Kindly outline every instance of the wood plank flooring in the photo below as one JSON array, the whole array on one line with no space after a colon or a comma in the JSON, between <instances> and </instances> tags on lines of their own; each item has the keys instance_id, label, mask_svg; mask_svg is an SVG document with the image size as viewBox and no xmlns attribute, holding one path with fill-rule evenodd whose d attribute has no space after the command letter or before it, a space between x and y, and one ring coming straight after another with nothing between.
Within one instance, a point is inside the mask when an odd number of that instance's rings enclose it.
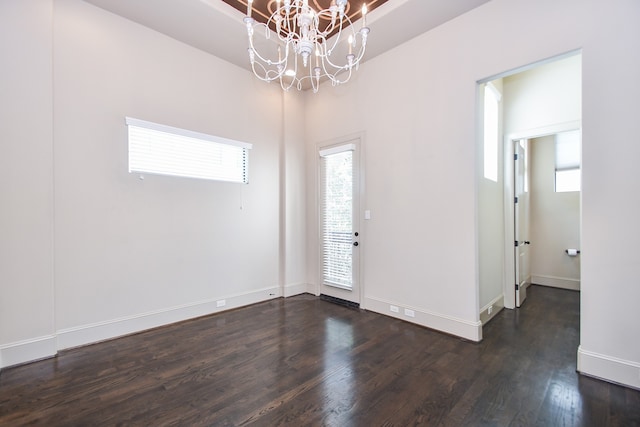
<instances>
[{"instance_id":1,"label":"wood plank flooring","mask_svg":"<svg viewBox=\"0 0 640 427\"><path fill-rule=\"evenodd\" d=\"M416 426L640 426L640 392L578 375L575 367L579 333L579 296L577 292L533 286L524 307L516 311L503 310L485 328L482 343L473 343L377 314L333 304L310 295L275 300L60 353L56 358L3 370L0 376L0 425L93 426L131 425L136 426L244 426Z\"/></svg>"}]
</instances>

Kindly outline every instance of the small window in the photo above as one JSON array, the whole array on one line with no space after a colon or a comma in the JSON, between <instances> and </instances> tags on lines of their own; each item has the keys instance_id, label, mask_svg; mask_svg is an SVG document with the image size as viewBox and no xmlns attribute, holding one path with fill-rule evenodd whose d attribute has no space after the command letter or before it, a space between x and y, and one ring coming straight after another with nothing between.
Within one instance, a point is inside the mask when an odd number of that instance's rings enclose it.
<instances>
[{"instance_id":1,"label":"small window","mask_svg":"<svg viewBox=\"0 0 640 427\"><path fill-rule=\"evenodd\" d=\"M495 182L498 182L498 159L499 137L499 104L501 97L501 93L490 83L486 83L484 91L484 177Z\"/></svg>"},{"instance_id":2,"label":"small window","mask_svg":"<svg viewBox=\"0 0 640 427\"><path fill-rule=\"evenodd\" d=\"M252 148L251 144L149 122L127 117L129 148L129 172L137 172L242 183L248 183L248 150Z\"/></svg>"},{"instance_id":3,"label":"small window","mask_svg":"<svg viewBox=\"0 0 640 427\"><path fill-rule=\"evenodd\" d=\"M555 148L555 160L556 164L555 171L555 192L573 192L581 190L580 150L580 131L571 131L569 132L563 132L556 135Z\"/></svg>"},{"instance_id":4,"label":"small window","mask_svg":"<svg viewBox=\"0 0 640 427\"><path fill-rule=\"evenodd\" d=\"M556 192L569 192L580 191L581 186L580 184L581 178L580 169L569 169L565 170L556 170L556 179L555 184L556 188Z\"/></svg>"}]
</instances>

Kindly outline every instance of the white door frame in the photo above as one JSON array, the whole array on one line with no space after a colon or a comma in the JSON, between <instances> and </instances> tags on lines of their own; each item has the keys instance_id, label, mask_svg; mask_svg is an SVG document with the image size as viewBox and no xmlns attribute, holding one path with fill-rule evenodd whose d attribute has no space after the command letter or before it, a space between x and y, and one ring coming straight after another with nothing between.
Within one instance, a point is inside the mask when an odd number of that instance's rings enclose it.
<instances>
[{"instance_id":1,"label":"white door frame","mask_svg":"<svg viewBox=\"0 0 640 427\"><path fill-rule=\"evenodd\" d=\"M358 244L358 255L353 265L356 272L354 278L357 282L357 288L354 294L358 304L362 306L363 300L364 290L363 257L364 253L363 242L365 241L364 224L361 207L365 206L364 195L364 166L363 162L364 156L364 132L357 133L334 139L317 143L315 149L314 155L316 160L316 202L315 206L317 219L317 229L316 244L318 249L317 258L317 282L315 288L315 295L321 295L323 277L322 272L322 254L319 249L321 244L322 234L322 218L319 214L319 210L321 206L320 199L321 195L320 184L321 169L318 152L322 149L352 143L356 145L355 151L357 158L353 157L358 169L358 174L354 177L357 194L357 203L354 203L354 218L358 220L353 224L359 234L357 238Z\"/></svg>"},{"instance_id":2,"label":"white door frame","mask_svg":"<svg viewBox=\"0 0 640 427\"><path fill-rule=\"evenodd\" d=\"M532 139L568 131L581 130L581 121L571 121L549 126L516 132L510 134L505 137L504 148L504 183L505 187L504 194L504 208L505 228L504 232L505 240L505 256L504 263L505 267L504 278L504 307L510 309L515 309L515 270L514 247L515 236L514 229L514 213L515 209L514 202L515 193L514 188L514 141L522 139Z\"/></svg>"}]
</instances>

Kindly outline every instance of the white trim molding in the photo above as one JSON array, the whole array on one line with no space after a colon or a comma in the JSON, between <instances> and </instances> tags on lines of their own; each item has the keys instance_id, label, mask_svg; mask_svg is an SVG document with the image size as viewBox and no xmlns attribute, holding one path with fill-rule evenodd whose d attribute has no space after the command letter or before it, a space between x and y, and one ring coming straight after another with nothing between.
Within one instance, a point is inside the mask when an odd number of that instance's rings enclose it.
<instances>
[{"instance_id":1,"label":"white trim molding","mask_svg":"<svg viewBox=\"0 0 640 427\"><path fill-rule=\"evenodd\" d=\"M504 307L504 296L502 294L498 296L488 304L481 308L480 313L480 320L483 326L490 320L498 314Z\"/></svg>"},{"instance_id":2,"label":"white trim molding","mask_svg":"<svg viewBox=\"0 0 640 427\"><path fill-rule=\"evenodd\" d=\"M418 308L370 297L365 297L361 306L364 309L420 325L432 329L473 341L478 342L482 340L482 323L479 321L470 321L432 312ZM405 310L409 310L413 312L414 316L412 317L405 314ZM391 311L390 306L398 307L398 312Z\"/></svg>"},{"instance_id":3,"label":"white trim molding","mask_svg":"<svg viewBox=\"0 0 640 427\"><path fill-rule=\"evenodd\" d=\"M22 364L55 356L57 354L56 345L56 339L55 335L49 335L11 343L0 346L0 368Z\"/></svg>"},{"instance_id":4,"label":"white trim molding","mask_svg":"<svg viewBox=\"0 0 640 427\"><path fill-rule=\"evenodd\" d=\"M538 285L580 291L580 280L578 279L566 278L553 276L541 275L532 275L531 283Z\"/></svg>"},{"instance_id":5,"label":"white trim molding","mask_svg":"<svg viewBox=\"0 0 640 427\"><path fill-rule=\"evenodd\" d=\"M319 286L318 284L308 283L307 284L306 292L316 296L318 296L320 295Z\"/></svg>"},{"instance_id":6,"label":"white trim molding","mask_svg":"<svg viewBox=\"0 0 640 427\"><path fill-rule=\"evenodd\" d=\"M275 286L246 293L226 296L192 303L101 322L58 330L58 349L64 349L76 347L92 343L103 341L173 323L208 315L280 297L281 293L280 287Z\"/></svg>"},{"instance_id":7,"label":"white trim molding","mask_svg":"<svg viewBox=\"0 0 640 427\"><path fill-rule=\"evenodd\" d=\"M609 356L586 350L579 345L577 357L577 370L582 374L629 387L640 390L640 364L638 363Z\"/></svg>"},{"instance_id":8,"label":"white trim molding","mask_svg":"<svg viewBox=\"0 0 640 427\"><path fill-rule=\"evenodd\" d=\"M306 283L296 283L294 284L289 284L284 286L283 292L283 296L286 298L306 293L311 293L308 291L309 285Z\"/></svg>"}]
</instances>

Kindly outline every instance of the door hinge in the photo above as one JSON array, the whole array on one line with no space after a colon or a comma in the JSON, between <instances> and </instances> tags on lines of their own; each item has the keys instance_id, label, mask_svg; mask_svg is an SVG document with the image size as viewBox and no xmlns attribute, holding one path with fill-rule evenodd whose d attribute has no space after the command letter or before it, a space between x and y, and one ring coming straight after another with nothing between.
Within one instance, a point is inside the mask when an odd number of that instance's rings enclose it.
<instances>
[{"instance_id":1,"label":"door hinge","mask_svg":"<svg viewBox=\"0 0 640 427\"><path fill-rule=\"evenodd\" d=\"M518 160L518 155L516 152L514 155L514 160Z\"/></svg>"},{"instance_id":2,"label":"door hinge","mask_svg":"<svg viewBox=\"0 0 640 427\"><path fill-rule=\"evenodd\" d=\"M519 241L514 241L514 246L517 247L519 246Z\"/></svg>"},{"instance_id":3,"label":"door hinge","mask_svg":"<svg viewBox=\"0 0 640 427\"><path fill-rule=\"evenodd\" d=\"M514 203L517 204L518 202L518 197L514 197Z\"/></svg>"},{"instance_id":4,"label":"door hinge","mask_svg":"<svg viewBox=\"0 0 640 427\"><path fill-rule=\"evenodd\" d=\"M519 291L519 284L515 284L515 290L518 291Z\"/></svg>"}]
</instances>

